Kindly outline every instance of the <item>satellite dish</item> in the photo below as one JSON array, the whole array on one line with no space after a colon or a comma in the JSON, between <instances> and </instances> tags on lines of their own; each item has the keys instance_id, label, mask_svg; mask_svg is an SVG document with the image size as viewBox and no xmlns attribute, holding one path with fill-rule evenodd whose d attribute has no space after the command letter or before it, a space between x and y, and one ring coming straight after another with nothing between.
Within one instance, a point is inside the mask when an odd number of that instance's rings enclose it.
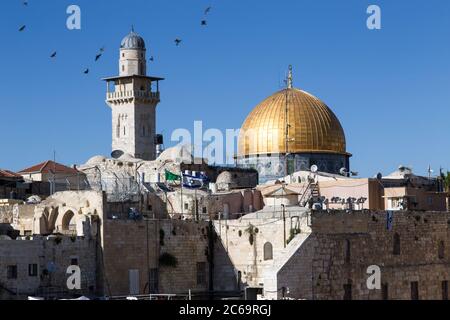
<instances>
[{"instance_id":1,"label":"satellite dish","mask_svg":"<svg viewBox=\"0 0 450 320\"><path fill-rule=\"evenodd\" d=\"M347 169L344 167L339 170L341 171L339 171L342 176L347 176Z\"/></svg>"},{"instance_id":2,"label":"satellite dish","mask_svg":"<svg viewBox=\"0 0 450 320\"><path fill-rule=\"evenodd\" d=\"M312 165L310 169L311 172L313 173L317 173L318 171L318 166L316 165Z\"/></svg>"},{"instance_id":3,"label":"satellite dish","mask_svg":"<svg viewBox=\"0 0 450 320\"><path fill-rule=\"evenodd\" d=\"M111 153L111 157L115 159L116 159L120 158L123 154L124 156L124 152L121 150L115 150Z\"/></svg>"}]
</instances>

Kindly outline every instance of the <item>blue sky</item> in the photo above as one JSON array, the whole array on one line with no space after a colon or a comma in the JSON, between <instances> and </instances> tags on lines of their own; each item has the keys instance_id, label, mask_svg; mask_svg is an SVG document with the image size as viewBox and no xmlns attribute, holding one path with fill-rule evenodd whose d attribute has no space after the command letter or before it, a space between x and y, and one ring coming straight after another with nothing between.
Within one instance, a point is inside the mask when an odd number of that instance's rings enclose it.
<instances>
[{"instance_id":1,"label":"blue sky","mask_svg":"<svg viewBox=\"0 0 450 320\"><path fill-rule=\"evenodd\" d=\"M171 132L177 128L193 129L194 120L203 120L205 128L239 128L254 106L280 88L288 64L294 65L294 85L317 96L328 104L340 119L347 136L348 151L354 155L351 161L352 168L363 176L372 176L378 172L387 173L396 169L400 164L411 165L417 173L425 174L429 163L437 172L440 166L450 169L450 107L450 2L446 0L401 0L391 1L371 0L277 0L267 1L245 0L130 0L126 2L105 0L30 0L27 8L18 0L3 1L0 17L2 76L0 82L0 134L1 138L0 167L15 170L52 158L55 149L58 161L66 164L83 163L93 155L110 153L111 137L110 111L104 102L106 85L99 78L118 74L118 51L121 39L129 32L131 24L145 38L149 54L156 58L149 68L150 74L167 78L161 85L162 100L157 111L157 130L164 133L168 147ZM82 30L70 32L66 27L66 8L71 4L80 5L82 12ZM366 26L366 9L372 3L382 8L382 31L369 31ZM212 6L206 29L200 26L204 8ZM107 49L100 62L94 63L94 57L102 45ZM184 39L181 47L175 47L173 41L177 37ZM55 49L59 53L55 61L48 57ZM24 33L16 30L23 24L28 25ZM87 66L92 70L87 76L82 73Z\"/></svg>"}]
</instances>

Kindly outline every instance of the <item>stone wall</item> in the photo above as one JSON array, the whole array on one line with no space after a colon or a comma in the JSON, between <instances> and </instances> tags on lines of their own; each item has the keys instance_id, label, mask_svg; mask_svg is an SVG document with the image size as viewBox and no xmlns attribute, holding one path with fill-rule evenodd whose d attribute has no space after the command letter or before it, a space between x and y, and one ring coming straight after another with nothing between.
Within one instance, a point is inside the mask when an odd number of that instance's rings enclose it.
<instances>
[{"instance_id":1,"label":"stone wall","mask_svg":"<svg viewBox=\"0 0 450 320\"><path fill-rule=\"evenodd\" d=\"M325 215L314 217L313 231L317 232L318 250L316 257L324 256L330 258L334 264L327 270L315 268L316 280L321 275L322 285L315 289L316 298L338 299L343 297L344 284L352 283L352 295L354 299L381 299L381 290L369 291L365 285L367 277L367 267L371 265L377 265L381 267L382 283L388 285L388 295L390 299L411 299L411 282L417 281L419 286L419 299L442 299L442 281L450 280L449 248L450 236L449 232L450 214L434 212L424 213L402 213L394 213L392 230L388 230L386 226L386 213L355 213L356 219L348 219L347 215L342 213L332 216ZM400 243L399 254L394 254L394 240L396 233L399 237ZM350 244L350 257L346 262L344 244L348 240ZM330 221L337 225L346 225L345 232L330 227ZM442 241L444 248L439 258L439 246Z\"/></svg>"},{"instance_id":2,"label":"stone wall","mask_svg":"<svg viewBox=\"0 0 450 320\"><path fill-rule=\"evenodd\" d=\"M13 218L13 206L0 206L0 223L10 223L11 225Z\"/></svg>"},{"instance_id":3,"label":"stone wall","mask_svg":"<svg viewBox=\"0 0 450 320\"><path fill-rule=\"evenodd\" d=\"M208 222L193 222L174 220L143 220L139 221L127 220L115 220L103 219L102 224L102 250L104 274L104 290L106 295L113 296L119 296L131 294L130 289L130 270L137 270L139 286L137 294L159 293L164 294L187 294L190 289L194 292L204 292L208 290L208 272L209 267L208 260ZM165 253L177 259L177 266L167 265L160 262L160 257ZM198 263L202 263L205 268L203 278L207 281L198 283L197 272ZM150 274L155 272L158 285L154 288Z\"/></svg>"},{"instance_id":4,"label":"stone wall","mask_svg":"<svg viewBox=\"0 0 450 320\"><path fill-rule=\"evenodd\" d=\"M180 216L183 212L183 216L188 219L196 219L196 209L200 219L210 219L228 218L235 218L247 213L262 209L264 205L261 193L259 190L246 189L223 192L211 193L200 190L196 191L187 189L183 189L183 191L179 190L167 194L167 203L166 208L169 214L176 217Z\"/></svg>"},{"instance_id":5,"label":"stone wall","mask_svg":"<svg viewBox=\"0 0 450 320\"><path fill-rule=\"evenodd\" d=\"M278 293L275 297L280 298L282 288L288 288L288 297L304 299L344 299L346 287L350 292L347 298L358 299L380 299L384 298L408 300L412 298L412 283L417 282L419 299L442 299L446 281L450 281L449 247L450 239L449 229L450 214L441 212L399 212L394 214L392 229L388 230L385 212L366 213L356 212L352 213L339 212L335 213L313 213L312 218L312 234L307 237L299 249L276 275ZM367 268L373 265L379 266L381 270L381 279L383 290L368 290L366 283L368 277ZM398 251L394 253L395 238L399 240Z\"/></svg>"},{"instance_id":6,"label":"stone wall","mask_svg":"<svg viewBox=\"0 0 450 320\"><path fill-rule=\"evenodd\" d=\"M216 244L215 265L215 290L224 291L224 290L233 291L237 289L242 290L247 287L263 287L267 271L286 256L285 239L287 248L297 233L309 232L307 211L303 208L297 207L292 207L285 214L286 218L284 222L281 210L265 210L244 216L237 220L223 220L213 221L220 244ZM269 245L272 247L272 258L265 257L264 248ZM286 228L286 236L284 231Z\"/></svg>"},{"instance_id":7,"label":"stone wall","mask_svg":"<svg viewBox=\"0 0 450 320\"><path fill-rule=\"evenodd\" d=\"M96 290L96 240L91 238L75 238L56 236L50 237L36 237L31 240L0 240L0 299L26 299L28 295L53 297L57 293L59 298L79 294L93 294ZM72 259L77 259L81 272L81 290L68 291L66 284L68 276L65 271L72 264ZM11 279L8 275L8 267L17 266L17 279ZM32 263L37 265L37 275L29 274L29 267Z\"/></svg>"}]
</instances>

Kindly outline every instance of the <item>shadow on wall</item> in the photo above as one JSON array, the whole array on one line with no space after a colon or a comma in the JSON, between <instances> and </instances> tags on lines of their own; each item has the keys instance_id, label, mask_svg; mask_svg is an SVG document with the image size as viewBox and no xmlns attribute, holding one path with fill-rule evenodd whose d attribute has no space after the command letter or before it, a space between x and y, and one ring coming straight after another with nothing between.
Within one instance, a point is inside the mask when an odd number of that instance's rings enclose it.
<instances>
[{"instance_id":1,"label":"shadow on wall","mask_svg":"<svg viewBox=\"0 0 450 320\"><path fill-rule=\"evenodd\" d=\"M243 290L245 290L245 286L242 281L242 277L241 272L236 269L233 264L228 254L228 253L218 235L215 232L214 247L214 290L216 297L226 293L227 296L231 296L243 298Z\"/></svg>"}]
</instances>

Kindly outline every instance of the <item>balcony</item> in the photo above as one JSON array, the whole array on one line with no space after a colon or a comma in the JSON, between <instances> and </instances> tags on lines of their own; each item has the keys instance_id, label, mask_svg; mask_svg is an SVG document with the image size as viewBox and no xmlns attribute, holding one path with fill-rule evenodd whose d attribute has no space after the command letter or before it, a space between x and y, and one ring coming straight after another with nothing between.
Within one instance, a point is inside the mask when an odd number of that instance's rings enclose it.
<instances>
[{"instance_id":1,"label":"balcony","mask_svg":"<svg viewBox=\"0 0 450 320\"><path fill-rule=\"evenodd\" d=\"M141 90L136 91L130 90L132 91L123 91L107 92L107 94L106 98L107 102L115 103L128 102L133 100L148 101L155 101L159 102L160 98L160 92L140 91Z\"/></svg>"}]
</instances>

